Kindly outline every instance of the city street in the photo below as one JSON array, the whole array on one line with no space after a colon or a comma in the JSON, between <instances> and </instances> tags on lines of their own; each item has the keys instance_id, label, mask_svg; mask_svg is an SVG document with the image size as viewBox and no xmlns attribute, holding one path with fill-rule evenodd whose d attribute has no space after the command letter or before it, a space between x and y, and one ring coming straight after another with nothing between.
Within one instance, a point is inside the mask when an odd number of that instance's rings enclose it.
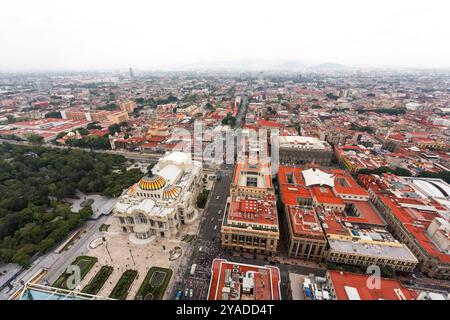
<instances>
[{"instance_id":1,"label":"city street","mask_svg":"<svg viewBox=\"0 0 450 320\"><path fill-rule=\"evenodd\" d=\"M206 299L210 280L212 261L218 257L224 257L225 253L220 246L220 230L227 198L229 194L235 166L233 165L222 165L216 172L217 178L213 189L210 194L202 216L196 238L191 244L190 250L186 253L170 295L167 296L171 299L175 299L177 289L183 291L183 299L191 299L195 300ZM236 128L241 127L246 114L248 99L246 95L242 95L242 106L239 110L236 120ZM194 276L190 274L191 268L193 264L197 265Z\"/></svg>"},{"instance_id":2,"label":"city street","mask_svg":"<svg viewBox=\"0 0 450 320\"><path fill-rule=\"evenodd\" d=\"M192 299L197 300L206 298L208 290L210 278L210 270L213 259L224 255L220 245L220 228L224 210L234 169L234 165L222 165L221 169L216 172L217 176L220 177L215 183L214 187L210 194L206 207L203 213L196 238L191 244L191 249L186 253L186 257L181 266L178 277L169 296L170 299L174 299L176 294L177 289L181 290L185 293L187 288L189 295L186 297L183 293L183 299ZM196 270L194 276L189 275L193 264L197 264ZM192 297L190 297L190 291L192 288Z\"/></svg>"},{"instance_id":3,"label":"city street","mask_svg":"<svg viewBox=\"0 0 450 320\"><path fill-rule=\"evenodd\" d=\"M288 282L289 284L289 272L293 272L305 274L314 273L315 275L324 276L327 270L319 268L304 265L284 264L279 263L274 257L265 257L258 259L251 254L250 257L230 252L225 252L220 246L220 230L227 198L230 192L230 186L234 172L235 165L222 165L220 169L216 171L217 179L213 189L210 193L209 198L203 213L196 238L191 244L190 249L185 255L171 293L168 295L169 299L175 299L177 289L183 292L183 299L194 300L206 299L210 282L212 261L216 258L223 258L232 261L260 265L266 265L271 264L279 267L281 274L281 290L283 298L289 296ZM240 127L244 121L247 108L248 99L244 94L242 106L237 116L236 126ZM191 268L193 264L197 264L194 275L191 275Z\"/></svg>"},{"instance_id":4,"label":"city street","mask_svg":"<svg viewBox=\"0 0 450 320\"><path fill-rule=\"evenodd\" d=\"M177 288L183 291L183 299L206 299L211 275L210 273L212 262L215 258L223 258L231 261L264 266L265 265L272 265L276 266L280 269L281 277L281 287L282 297L286 298L289 294L289 272L308 274L312 273L318 276L325 276L326 269L299 263L302 261L295 261L300 264L295 264L280 263L277 257L265 257L259 258L252 255L241 255L238 253L226 252L220 248L220 228L226 202L226 199L229 195L229 188L233 174L234 166L223 167L216 173L223 178L216 182L202 217L197 237L192 243L190 252L186 253L187 258L182 263L179 276L172 289L171 293L168 297L174 300ZM191 277L190 272L192 264L197 264L195 275ZM190 297L190 288L194 294ZM185 297L186 288L189 296Z\"/></svg>"}]
</instances>

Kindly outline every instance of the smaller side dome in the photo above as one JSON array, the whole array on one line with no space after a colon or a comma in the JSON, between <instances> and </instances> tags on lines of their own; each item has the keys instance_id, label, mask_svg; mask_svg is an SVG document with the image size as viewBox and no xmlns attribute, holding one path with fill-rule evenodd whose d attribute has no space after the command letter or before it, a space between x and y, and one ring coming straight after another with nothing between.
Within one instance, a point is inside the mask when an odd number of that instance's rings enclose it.
<instances>
[{"instance_id":1,"label":"smaller side dome","mask_svg":"<svg viewBox=\"0 0 450 320\"><path fill-rule=\"evenodd\" d=\"M181 192L182 188L179 186L171 186L167 188L166 188L163 193L163 198L166 199L174 199L178 197L178 196Z\"/></svg>"}]
</instances>

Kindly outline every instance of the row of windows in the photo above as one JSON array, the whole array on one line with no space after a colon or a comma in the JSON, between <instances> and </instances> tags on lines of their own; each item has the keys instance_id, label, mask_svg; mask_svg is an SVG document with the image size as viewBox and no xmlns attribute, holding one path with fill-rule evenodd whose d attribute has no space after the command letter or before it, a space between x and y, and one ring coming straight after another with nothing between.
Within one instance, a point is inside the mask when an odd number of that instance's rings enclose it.
<instances>
[{"instance_id":1,"label":"row of windows","mask_svg":"<svg viewBox=\"0 0 450 320\"><path fill-rule=\"evenodd\" d=\"M368 261L363 260L359 260L343 258L331 258L328 260L339 263L344 263L358 265L367 265L371 263ZM409 265L404 266L397 264L392 264L396 267L394 268L401 271L408 271L413 269L413 266ZM387 264L383 263L381 264L385 265Z\"/></svg>"},{"instance_id":2,"label":"row of windows","mask_svg":"<svg viewBox=\"0 0 450 320\"><path fill-rule=\"evenodd\" d=\"M310 256L320 256L323 252L324 247L323 245L319 245L308 243L302 243L300 242L299 244L294 242L294 243L291 249L291 254L301 256L299 255Z\"/></svg>"},{"instance_id":3,"label":"row of windows","mask_svg":"<svg viewBox=\"0 0 450 320\"><path fill-rule=\"evenodd\" d=\"M253 244L256 245L266 246L267 242L267 238L263 238L248 236L232 234L231 237L231 241L235 243L240 242L238 243L251 245ZM224 234L224 240L226 243L230 239L230 235L226 234ZM275 240L270 238L269 243L270 247L271 246L275 245Z\"/></svg>"},{"instance_id":4,"label":"row of windows","mask_svg":"<svg viewBox=\"0 0 450 320\"><path fill-rule=\"evenodd\" d=\"M119 220L120 224L149 224L152 226L158 226L158 228L165 228L165 223L160 221L156 221L142 217L137 217L134 219L131 217L119 217Z\"/></svg>"},{"instance_id":5,"label":"row of windows","mask_svg":"<svg viewBox=\"0 0 450 320\"><path fill-rule=\"evenodd\" d=\"M151 197L161 199L162 197L163 196L159 193L146 193L138 192L137 195L141 197Z\"/></svg>"},{"instance_id":6,"label":"row of windows","mask_svg":"<svg viewBox=\"0 0 450 320\"><path fill-rule=\"evenodd\" d=\"M348 195L341 195L343 194L339 195L344 199L348 199L351 200L351 199L358 200L365 200L368 198L364 196Z\"/></svg>"},{"instance_id":7,"label":"row of windows","mask_svg":"<svg viewBox=\"0 0 450 320\"><path fill-rule=\"evenodd\" d=\"M415 264L414 262L410 262L397 260L393 259L385 259L376 257L372 257L355 255L341 254L333 252L329 254L332 259L345 260L359 261L368 262L377 262L385 264L391 264L409 266L414 266Z\"/></svg>"},{"instance_id":8,"label":"row of windows","mask_svg":"<svg viewBox=\"0 0 450 320\"><path fill-rule=\"evenodd\" d=\"M231 246L232 250L239 251L244 251L253 253L258 254L269 254L274 251L269 250L259 249L250 249L241 247Z\"/></svg>"}]
</instances>

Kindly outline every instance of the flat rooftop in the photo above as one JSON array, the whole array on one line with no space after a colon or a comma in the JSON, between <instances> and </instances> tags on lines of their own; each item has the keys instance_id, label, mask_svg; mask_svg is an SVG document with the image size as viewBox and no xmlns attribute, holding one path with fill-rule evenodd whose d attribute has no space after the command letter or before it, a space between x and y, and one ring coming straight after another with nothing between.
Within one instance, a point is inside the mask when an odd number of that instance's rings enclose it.
<instances>
[{"instance_id":1,"label":"flat rooftop","mask_svg":"<svg viewBox=\"0 0 450 320\"><path fill-rule=\"evenodd\" d=\"M339 271L328 271L328 276L332 283L335 291L337 300L412 300L417 297L417 293L413 290L407 288L399 281L391 279L383 278L380 279L380 286L377 288L368 288L367 281L369 276L365 275Z\"/></svg>"},{"instance_id":2,"label":"flat rooftop","mask_svg":"<svg viewBox=\"0 0 450 320\"><path fill-rule=\"evenodd\" d=\"M405 245L401 244L395 246L385 242L371 242L371 243L364 241L357 242L355 241L348 241L328 238L329 247L334 251L350 254L368 255L372 256L383 257L402 260L413 262L417 263L417 259Z\"/></svg>"},{"instance_id":3,"label":"flat rooftop","mask_svg":"<svg viewBox=\"0 0 450 320\"><path fill-rule=\"evenodd\" d=\"M212 264L212 270L211 279L208 296L208 300L281 300L280 283L280 272L278 268L273 266L259 266L232 262L222 259L215 259Z\"/></svg>"},{"instance_id":4,"label":"flat rooftop","mask_svg":"<svg viewBox=\"0 0 450 320\"><path fill-rule=\"evenodd\" d=\"M276 206L276 200L274 195L267 195L262 199L254 199L246 197L231 197L230 208L227 217L227 222L231 223L235 222L240 223L256 224L274 226L278 226L278 218Z\"/></svg>"},{"instance_id":5,"label":"flat rooftop","mask_svg":"<svg viewBox=\"0 0 450 320\"><path fill-rule=\"evenodd\" d=\"M347 171L337 169L329 170L314 170L320 173L319 179L306 179L303 172L314 172L311 170L304 170L303 168L284 166L280 166L278 173L278 178L280 185L282 199L285 205L297 205L297 198L305 198L312 199L314 197L320 202L330 204L335 204L344 205L344 197L347 199L351 198L357 200L367 200L369 196L367 191L357 183ZM327 178L328 179L320 179L320 174ZM331 178L333 181L329 181Z\"/></svg>"},{"instance_id":6,"label":"flat rooftop","mask_svg":"<svg viewBox=\"0 0 450 320\"><path fill-rule=\"evenodd\" d=\"M344 219L349 222L353 223L364 224L376 225L381 226L386 226L386 222L376 208L372 204L371 202L367 201L345 200L344 203L353 205L357 214L356 216L346 215Z\"/></svg>"},{"instance_id":7,"label":"flat rooftop","mask_svg":"<svg viewBox=\"0 0 450 320\"><path fill-rule=\"evenodd\" d=\"M321 224L316 213L316 210L311 206L288 206L288 210L289 214L291 220L292 230L295 236L301 236L319 239L326 240L325 236L322 229Z\"/></svg>"},{"instance_id":8,"label":"flat rooftop","mask_svg":"<svg viewBox=\"0 0 450 320\"><path fill-rule=\"evenodd\" d=\"M247 160L243 163L237 163L234 174L233 183L238 186L246 187L263 188L272 188L272 182L268 163L257 162L253 164Z\"/></svg>"},{"instance_id":9,"label":"flat rooftop","mask_svg":"<svg viewBox=\"0 0 450 320\"><path fill-rule=\"evenodd\" d=\"M280 148L294 149L303 150L313 150L328 151L332 151L331 146L327 142L320 140L316 137L294 136L280 136L279 138Z\"/></svg>"},{"instance_id":10,"label":"flat rooftop","mask_svg":"<svg viewBox=\"0 0 450 320\"><path fill-rule=\"evenodd\" d=\"M18 300L114 300L114 299L93 295L83 293L74 291L57 288L38 284L26 284Z\"/></svg>"}]
</instances>

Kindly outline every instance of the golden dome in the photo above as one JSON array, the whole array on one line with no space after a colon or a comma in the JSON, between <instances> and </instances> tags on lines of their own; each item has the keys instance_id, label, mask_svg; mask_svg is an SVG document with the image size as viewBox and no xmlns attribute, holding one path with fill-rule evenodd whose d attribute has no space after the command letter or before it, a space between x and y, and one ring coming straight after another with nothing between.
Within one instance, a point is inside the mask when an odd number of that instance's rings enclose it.
<instances>
[{"instance_id":1,"label":"golden dome","mask_svg":"<svg viewBox=\"0 0 450 320\"><path fill-rule=\"evenodd\" d=\"M139 182L139 186L142 190L146 190L151 191L158 190L164 187L166 183L166 180L162 177L158 175L154 175L150 177L148 176L143 177Z\"/></svg>"},{"instance_id":2,"label":"golden dome","mask_svg":"<svg viewBox=\"0 0 450 320\"><path fill-rule=\"evenodd\" d=\"M166 199L173 199L177 197L180 193L182 188L179 186L170 186L166 188L163 193L163 198Z\"/></svg>"}]
</instances>

